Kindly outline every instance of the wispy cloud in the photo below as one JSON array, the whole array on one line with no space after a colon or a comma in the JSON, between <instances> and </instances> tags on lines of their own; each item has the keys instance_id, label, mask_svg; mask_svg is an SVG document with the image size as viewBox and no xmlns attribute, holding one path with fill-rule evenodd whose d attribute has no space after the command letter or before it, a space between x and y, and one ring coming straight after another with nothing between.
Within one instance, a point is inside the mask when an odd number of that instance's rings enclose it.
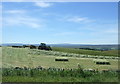
<instances>
[{"instance_id":1,"label":"wispy cloud","mask_svg":"<svg viewBox=\"0 0 120 84\"><path fill-rule=\"evenodd\" d=\"M21 16L16 16L12 17L7 17L3 18L4 23L5 25L14 26L16 25L21 26L21 25L24 26L28 26L34 28L41 28L42 25L39 23L39 20L31 17L23 16L25 17Z\"/></svg>"},{"instance_id":2,"label":"wispy cloud","mask_svg":"<svg viewBox=\"0 0 120 84\"><path fill-rule=\"evenodd\" d=\"M81 17L70 17L72 18L67 18L67 21L76 22L82 22L88 20L87 18Z\"/></svg>"},{"instance_id":3,"label":"wispy cloud","mask_svg":"<svg viewBox=\"0 0 120 84\"><path fill-rule=\"evenodd\" d=\"M40 8L45 8L49 7L53 5L52 3L44 2L35 2L35 6L42 7Z\"/></svg>"},{"instance_id":4,"label":"wispy cloud","mask_svg":"<svg viewBox=\"0 0 120 84\"><path fill-rule=\"evenodd\" d=\"M22 10L7 10L3 12L7 15L5 15L3 17L3 25L10 26L27 26L31 28L41 28L42 27L42 23L40 22L43 20L29 16L30 15L26 12L28 11Z\"/></svg>"},{"instance_id":5,"label":"wispy cloud","mask_svg":"<svg viewBox=\"0 0 120 84\"><path fill-rule=\"evenodd\" d=\"M22 10L7 10L9 11L5 11L5 13L16 14L24 14L28 11Z\"/></svg>"},{"instance_id":6,"label":"wispy cloud","mask_svg":"<svg viewBox=\"0 0 120 84\"><path fill-rule=\"evenodd\" d=\"M85 23L94 22L95 20L90 19L87 17L74 16L73 16L65 15L67 16L62 16L59 20L70 22L79 23Z\"/></svg>"}]
</instances>

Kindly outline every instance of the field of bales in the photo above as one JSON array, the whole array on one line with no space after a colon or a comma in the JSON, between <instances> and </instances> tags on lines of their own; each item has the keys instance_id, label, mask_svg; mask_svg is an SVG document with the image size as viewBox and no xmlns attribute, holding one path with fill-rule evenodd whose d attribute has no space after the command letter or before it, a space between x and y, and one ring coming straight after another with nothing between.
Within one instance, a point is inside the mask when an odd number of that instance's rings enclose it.
<instances>
[{"instance_id":1,"label":"field of bales","mask_svg":"<svg viewBox=\"0 0 120 84\"><path fill-rule=\"evenodd\" d=\"M117 77L118 77L116 73L108 73L110 76L106 76L109 78L105 80L104 80L103 76L107 74L102 75L100 73L96 75L89 73L86 75L85 75L86 73L83 74L87 77L88 75L88 79L84 78L84 76L79 75L80 72L71 72L68 70L74 70L78 69L78 63L82 69L92 69L100 71L105 70L111 70L113 71L118 70L118 57L114 56L105 56L101 55L97 56L85 54L82 54L74 53L72 50L71 53L67 52L62 52L62 48L61 51L56 51L58 50L53 49L53 51L48 51L35 49L23 48L22 48L2 47L2 66L5 72L3 74L3 81L6 82L21 82L21 80L23 80L22 76L24 75L26 76L24 76L26 80L22 81L25 82L32 82L31 80L34 79L37 81L32 81L35 82L46 82L47 80L44 79L48 78L48 83L49 82L53 82L58 81L64 82L66 78L67 82L68 82L72 80L73 78L73 81L107 81L117 81ZM97 65L92 61L96 58L101 59L105 59L110 62L110 65ZM67 61L56 61L54 60L58 57L65 57L69 60ZM28 71L24 72L24 70L20 71L18 70L14 70L15 67L26 68L24 67L28 68ZM41 71L41 72L34 70L38 66L43 68L46 69ZM51 72L45 71L51 68L55 68L55 71L49 71ZM61 69L64 70L64 69L69 71L61 72ZM110 75L113 75L113 79L111 80ZM91 80L89 78L89 74L92 78L93 76L93 80L91 77ZM15 73L16 71L16 74L11 74L8 72ZM103 77L99 80L99 76ZM38 73L40 75L34 75ZM52 75L53 79L50 79ZM71 75L70 73L75 73ZM29 76L33 78L27 78L29 77ZM98 77L96 80L95 78L98 76ZM76 74L79 74L75 76L74 75ZM64 73L61 75L59 74ZM57 71L60 70L60 72ZM12 78L13 76L14 78L14 79ZM40 78L40 79L38 78L39 76ZM67 74L69 75L64 75ZM32 77L36 77L34 78ZM10 69L12 70L9 70Z\"/></svg>"},{"instance_id":2,"label":"field of bales","mask_svg":"<svg viewBox=\"0 0 120 84\"><path fill-rule=\"evenodd\" d=\"M91 56L91 57L87 55L86 56L77 54L73 54L57 52L53 51L47 51L34 49L24 48L15 48L7 47L3 47L2 50L2 63L3 67L34 67L32 68L39 66L45 67L46 68L50 67L61 68L77 68L77 65L78 63L84 68L101 69L118 69L118 60L116 59L111 58L111 59L108 58L107 60L112 64L110 65L97 65L92 61L97 57ZM57 57L67 57L69 61L67 62L55 61L56 56ZM98 58L100 58L99 55ZM104 56L103 58L105 58Z\"/></svg>"}]
</instances>

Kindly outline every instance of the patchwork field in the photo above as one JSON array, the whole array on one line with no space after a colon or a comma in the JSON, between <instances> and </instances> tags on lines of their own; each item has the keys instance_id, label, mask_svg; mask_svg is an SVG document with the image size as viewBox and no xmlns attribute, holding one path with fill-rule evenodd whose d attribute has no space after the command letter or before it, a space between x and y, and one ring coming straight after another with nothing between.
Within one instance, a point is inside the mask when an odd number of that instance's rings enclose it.
<instances>
[{"instance_id":1,"label":"patchwork field","mask_svg":"<svg viewBox=\"0 0 120 84\"><path fill-rule=\"evenodd\" d=\"M2 50L2 63L3 67L7 67L5 68L12 67L29 67L33 68L39 66L41 66L45 68L53 67L56 68L67 68L65 69L70 68L70 69L77 68L78 68L78 63L80 64L82 68L87 69L97 69L99 70L104 69L117 70L118 68L118 60L116 59L107 59L110 63L110 65L96 65L93 61L94 58L87 58L75 57L73 53L73 57L68 55L67 57L69 61L65 62L59 61L55 61L55 58L58 57L64 57L64 55L62 55L66 53L61 53L57 54L55 54L59 52L53 51L55 52L51 51L47 51L34 49L24 48L15 48L7 47L3 47Z\"/></svg>"}]
</instances>

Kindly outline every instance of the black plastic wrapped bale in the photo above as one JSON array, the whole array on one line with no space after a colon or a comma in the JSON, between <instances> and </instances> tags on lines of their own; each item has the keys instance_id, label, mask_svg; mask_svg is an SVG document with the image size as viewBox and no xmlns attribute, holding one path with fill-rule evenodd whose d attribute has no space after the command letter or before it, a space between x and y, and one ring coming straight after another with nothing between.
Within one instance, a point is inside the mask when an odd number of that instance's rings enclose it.
<instances>
[{"instance_id":1,"label":"black plastic wrapped bale","mask_svg":"<svg viewBox=\"0 0 120 84\"><path fill-rule=\"evenodd\" d=\"M68 61L68 59L66 58L61 57L63 58L55 58L55 61Z\"/></svg>"}]
</instances>

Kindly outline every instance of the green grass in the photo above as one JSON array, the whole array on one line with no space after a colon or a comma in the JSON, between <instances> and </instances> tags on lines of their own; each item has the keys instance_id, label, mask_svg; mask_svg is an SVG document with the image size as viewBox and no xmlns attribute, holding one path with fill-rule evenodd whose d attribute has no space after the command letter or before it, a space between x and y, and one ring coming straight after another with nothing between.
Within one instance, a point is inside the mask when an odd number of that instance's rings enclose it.
<instances>
[{"instance_id":1,"label":"green grass","mask_svg":"<svg viewBox=\"0 0 120 84\"><path fill-rule=\"evenodd\" d=\"M118 61L114 59L108 59L106 60L110 61L111 65L97 65L93 62L93 58L86 58L72 57L68 57L69 61L67 62L57 62L56 63L55 58L59 56L55 55L48 55L48 52L43 51L35 49L21 48L20 48L2 47L2 67L4 68L17 67L23 67L34 68L38 66L41 66L47 69L48 68L50 67L55 68L75 69L79 68L78 67L77 64L79 63L84 70L84 68L87 69L89 68L101 70L102 69L110 69L114 70L118 69ZM67 75L65 75L66 73L67 72L63 73L64 76L60 75L60 72L54 72L56 71L50 72L48 75L48 71L39 72L36 74L37 72L35 71L33 72L34 74L32 77L29 72L30 71L22 71L25 73L22 75L21 76L15 75L15 71L11 71L12 75L6 75L8 76L3 75L2 81L5 82L87 82L107 82L117 82L117 78L116 74L111 73L103 74L97 74L89 76L85 78L81 76L77 76L78 73L73 72L73 74L76 74L76 76L69 76L70 72L67 73ZM29 74L28 76L22 76L25 74L29 73L27 74ZM60 54L59 57L62 57ZM53 51L52 53L54 53ZM8 73L10 73L9 71Z\"/></svg>"},{"instance_id":2,"label":"green grass","mask_svg":"<svg viewBox=\"0 0 120 84\"><path fill-rule=\"evenodd\" d=\"M78 68L77 64L79 63L83 68L89 68L102 70L100 69L118 69L118 62L117 60L109 59L106 60L110 61L111 65L97 65L93 62L93 58L86 58L72 57L68 57L68 60L70 61L66 62L57 62L56 63L55 58L59 56L50 55L42 54L37 55L39 54L34 54L37 53L39 51L39 53L43 53L42 52L38 50L33 50L25 48L13 48L3 47L2 52L3 50L2 55L2 61L3 67L15 67L17 66L22 67L26 66L24 67L34 67L41 66L46 68L50 67L61 68Z\"/></svg>"},{"instance_id":3,"label":"green grass","mask_svg":"<svg viewBox=\"0 0 120 84\"><path fill-rule=\"evenodd\" d=\"M7 77L3 77L3 81L1 82L118 82L117 77L113 77L111 81L111 78L109 77L110 78L106 78L102 76L101 77L103 78L100 79L98 75L96 79L96 77L92 78L86 78L88 79L76 77L49 77L51 76L43 77L25 77L13 76L9 76Z\"/></svg>"},{"instance_id":4,"label":"green grass","mask_svg":"<svg viewBox=\"0 0 120 84\"><path fill-rule=\"evenodd\" d=\"M103 75L104 76L95 75L97 76L87 78L77 77L61 77L55 76L57 77L47 76L48 77L45 76L41 77L43 76L39 77L25 77L15 76L11 76L3 77L2 83L3 82L118 82L118 78L114 76L113 75L111 79L111 77L106 77Z\"/></svg>"},{"instance_id":5,"label":"green grass","mask_svg":"<svg viewBox=\"0 0 120 84\"><path fill-rule=\"evenodd\" d=\"M51 70L38 70L32 69L28 70L24 70L8 69L4 69L3 74L3 79L2 77L3 82L118 82L118 73L114 72L107 72L103 73L102 71L102 73L98 72L92 73L94 72L83 72L82 70L82 72L78 69L72 70L74 71L68 70L61 71ZM32 70L32 74L31 72Z\"/></svg>"},{"instance_id":6,"label":"green grass","mask_svg":"<svg viewBox=\"0 0 120 84\"><path fill-rule=\"evenodd\" d=\"M90 50L78 49L70 48L56 47L52 47L53 52L54 51L65 52L69 53L82 54L92 55L96 55L101 56L101 55L106 56L118 56L118 50L114 50L104 51L100 51Z\"/></svg>"}]
</instances>

